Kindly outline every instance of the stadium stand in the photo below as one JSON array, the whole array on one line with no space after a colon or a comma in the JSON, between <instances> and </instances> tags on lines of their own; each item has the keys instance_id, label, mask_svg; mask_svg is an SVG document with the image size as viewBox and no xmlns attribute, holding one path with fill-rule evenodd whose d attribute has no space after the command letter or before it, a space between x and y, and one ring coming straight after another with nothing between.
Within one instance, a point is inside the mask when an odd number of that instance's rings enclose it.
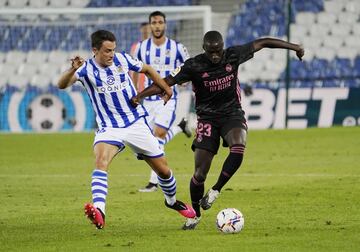
<instances>
[{"instance_id":1,"label":"stadium stand","mask_svg":"<svg viewBox=\"0 0 360 252\"><path fill-rule=\"evenodd\" d=\"M2 66L0 71L3 75L0 85L2 89L8 85L18 88L28 84L35 85L36 81L40 79L40 76L45 76L40 86L44 87L45 81L46 80L51 82L47 84L54 84L53 78L47 78L55 76L65 69L63 65L70 56L79 51L85 56L89 56L88 52L90 48L88 41L83 39L89 37L91 31L77 25L72 20L77 19L83 21L79 15L67 14L60 15L56 14L44 14L42 15L5 15L0 17L0 62ZM0 5L4 8L24 8L28 7L33 8L94 7L153 6L176 5L190 5L191 1L166 0L148 1L150 0L127 1L107 1L85 0L70 0L66 1L48 0L11 0L13 1L1 0ZM94 28L102 28L111 30L119 36L121 34L127 34L126 38L121 37L118 41L118 47L128 51L132 43L138 39L138 24L118 24L95 25ZM59 25L33 25L29 24L30 19L33 22L41 23L41 21L52 20L61 24ZM176 23L171 20L168 24L168 32L170 35L176 32ZM94 17L94 23L98 22L100 17ZM13 24L9 23L12 19L18 21ZM50 66L43 67L44 62Z\"/></svg>"},{"instance_id":2,"label":"stadium stand","mask_svg":"<svg viewBox=\"0 0 360 252\"><path fill-rule=\"evenodd\" d=\"M294 81L292 85L309 87L309 79L323 81L323 86L360 86L359 75L359 67L356 63L360 54L360 22L359 18L360 8L360 2L355 0L338 1L334 0L294 0L292 6L291 41L303 44L306 50L304 64L292 58L291 63L290 78L300 81ZM270 0L266 1L248 0L231 19L228 30L228 34L226 42L228 46L245 43L258 37L267 36L281 37L286 40L286 20L286 1ZM276 63L274 58L279 52L268 53L264 56L261 51L256 57L260 57L262 60L248 62L241 69L247 71L253 71L253 74L241 74L240 78L241 82L251 82L257 79L274 80L284 80L285 72L285 66L282 62L286 61L286 56L282 55ZM259 66L259 62L263 62L263 66Z\"/></svg>"},{"instance_id":3,"label":"stadium stand","mask_svg":"<svg viewBox=\"0 0 360 252\"><path fill-rule=\"evenodd\" d=\"M39 93L58 92L54 86L60 73L68 68L68 59L76 53L86 57L90 56L88 37L93 30L100 28L109 29L118 36L118 48L128 51L132 43L138 39L138 23L125 24L120 22L107 22L115 19L111 16L85 16L70 14L47 14L0 15L0 86L0 98L9 99L11 92L33 90ZM290 41L303 44L305 48L304 62L298 61L292 52L290 63L291 87L360 87L360 0L293 0L290 30ZM228 27L221 30L226 40L226 46L242 44L263 36L271 36L286 39L287 27L287 11L286 0L226 0L217 3L216 9L229 12L230 20ZM284 86L286 63L286 50L263 50L255 54L255 59L240 66L239 77L242 84L251 84L256 88L276 88ZM194 5L214 2L207 0L93 0L0 0L0 9L27 8L60 8L117 7ZM168 25L168 33L170 37L181 34L184 23L170 21ZM214 20L213 29L224 25L225 20ZM71 91L79 91L82 87L75 85ZM227 15L216 13L213 17L220 18ZM0 129L8 129L9 126L0 124ZM82 25L85 21L90 24Z\"/></svg>"}]
</instances>

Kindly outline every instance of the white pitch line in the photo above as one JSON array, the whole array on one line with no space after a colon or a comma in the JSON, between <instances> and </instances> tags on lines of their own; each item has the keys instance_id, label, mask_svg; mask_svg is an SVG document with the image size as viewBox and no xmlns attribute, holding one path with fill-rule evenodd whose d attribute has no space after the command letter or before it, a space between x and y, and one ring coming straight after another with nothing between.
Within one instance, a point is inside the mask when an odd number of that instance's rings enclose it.
<instances>
[{"instance_id":1,"label":"white pitch line","mask_svg":"<svg viewBox=\"0 0 360 252\"><path fill-rule=\"evenodd\" d=\"M237 176L252 177L328 177L333 178L340 177L338 178L347 177L360 177L360 174L338 174L316 173L306 173L288 174L284 174L262 173L241 173ZM20 178L76 178L81 175L65 174L0 174L0 178L13 178L11 177ZM135 173L129 174L121 174L121 176L130 177L147 177L149 174ZM186 174L181 173L175 173L175 177L190 177L193 175L189 173ZM208 177L218 176L218 174L208 174Z\"/></svg>"}]
</instances>

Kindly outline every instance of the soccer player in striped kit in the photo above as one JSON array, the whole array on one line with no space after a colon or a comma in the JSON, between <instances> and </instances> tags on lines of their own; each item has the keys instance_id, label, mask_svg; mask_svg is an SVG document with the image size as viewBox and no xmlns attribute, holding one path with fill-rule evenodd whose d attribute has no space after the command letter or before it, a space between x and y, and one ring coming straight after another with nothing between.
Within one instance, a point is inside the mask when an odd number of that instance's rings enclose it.
<instances>
[{"instance_id":1,"label":"soccer player in striped kit","mask_svg":"<svg viewBox=\"0 0 360 252\"><path fill-rule=\"evenodd\" d=\"M149 20L152 36L149 38L138 43L137 47L135 48L133 56L153 67L159 73L161 77L166 77L172 71L185 62L190 57L185 46L178 42L169 38L165 35L166 29L166 18L165 14L159 11L154 11L149 16ZM187 125L187 121L184 119L177 125L173 125L176 118L175 110L176 110L178 95L179 91L176 85L173 89L173 96L164 106L160 96L155 95L147 98L143 101L143 105L149 113L147 120L152 128L154 133L163 149L165 144L171 140L175 135L182 131L186 134L187 137L191 137L191 132ZM157 185L158 183L157 176L152 170L149 182L145 188L138 189L141 192L152 192L157 190ZM152 80L148 78L145 81L145 88L152 84Z\"/></svg>"},{"instance_id":2,"label":"soccer player in striped kit","mask_svg":"<svg viewBox=\"0 0 360 252\"><path fill-rule=\"evenodd\" d=\"M172 90L165 83L157 72L149 66L125 53L115 53L116 39L113 33L105 30L98 30L91 35L91 41L94 57L85 61L80 56L75 56L72 60L71 68L63 73L58 82L58 88L63 89L69 87L78 80L82 83L88 93L95 112L98 127L94 141L95 167L93 171L91 185L93 204L87 202L84 209L87 216L98 229L102 229L105 224L105 207L108 188L108 168L113 158L128 145L138 157L145 160L158 176L159 184L164 193L166 206L177 211L184 216L196 216L191 206L187 205L180 201L176 200L176 180L168 166L162 150L159 145L158 141L153 135L145 119L147 112L143 105L133 109L130 103L130 98L136 95L136 91L128 72L130 70L145 73L166 93L165 102L172 96Z\"/></svg>"}]
</instances>

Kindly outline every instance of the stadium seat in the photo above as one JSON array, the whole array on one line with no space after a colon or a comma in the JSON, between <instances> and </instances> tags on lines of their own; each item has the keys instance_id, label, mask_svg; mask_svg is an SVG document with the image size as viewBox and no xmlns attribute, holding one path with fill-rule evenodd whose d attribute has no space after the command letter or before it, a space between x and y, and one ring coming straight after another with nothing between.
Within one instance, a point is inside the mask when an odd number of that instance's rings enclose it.
<instances>
[{"instance_id":1,"label":"stadium seat","mask_svg":"<svg viewBox=\"0 0 360 252\"><path fill-rule=\"evenodd\" d=\"M352 25L352 30L351 28L353 35L360 37L360 23L358 22L353 24Z\"/></svg>"},{"instance_id":2,"label":"stadium seat","mask_svg":"<svg viewBox=\"0 0 360 252\"><path fill-rule=\"evenodd\" d=\"M332 37L328 37L328 39L324 39L324 43L323 41L324 47L335 49L341 48L343 44L343 39L342 37L334 36L330 36Z\"/></svg>"},{"instance_id":3,"label":"stadium seat","mask_svg":"<svg viewBox=\"0 0 360 252\"><path fill-rule=\"evenodd\" d=\"M360 53L359 49L360 51L360 45L359 41L360 37L352 35L349 35L351 36L347 36L344 40L344 44L345 42L346 47L354 49L356 49L356 50L358 54Z\"/></svg>"},{"instance_id":4,"label":"stadium seat","mask_svg":"<svg viewBox=\"0 0 360 252\"><path fill-rule=\"evenodd\" d=\"M0 67L0 76L4 77L5 76L10 77L8 76L14 75L17 70L18 66L17 65L9 64L1 64Z\"/></svg>"},{"instance_id":5,"label":"stadium seat","mask_svg":"<svg viewBox=\"0 0 360 252\"><path fill-rule=\"evenodd\" d=\"M6 7L7 3L7 0L0 0L0 6L1 8Z\"/></svg>"},{"instance_id":6,"label":"stadium seat","mask_svg":"<svg viewBox=\"0 0 360 252\"><path fill-rule=\"evenodd\" d=\"M90 3L90 0L70 0L69 6L70 5L72 7L80 8L85 7Z\"/></svg>"},{"instance_id":7,"label":"stadium seat","mask_svg":"<svg viewBox=\"0 0 360 252\"><path fill-rule=\"evenodd\" d=\"M44 88L48 87L48 86L51 82L51 78L50 76L42 75L35 75L31 78L30 82L30 85L35 86L40 88Z\"/></svg>"},{"instance_id":8,"label":"stadium seat","mask_svg":"<svg viewBox=\"0 0 360 252\"><path fill-rule=\"evenodd\" d=\"M301 12L296 15L296 24L308 26L308 27L314 24L316 19L315 20L316 16L314 13L308 12Z\"/></svg>"},{"instance_id":9,"label":"stadium seat","mask_svg":"<svg viewBox=\"0 0 360 252\"><path fill-rule=\"evenodd\" d=\"M320 59L325 59L329 61L333 60L334 59L336 54L336 50L332 48L322 47L317 49L316 49L314 53L314 56Z\"/></svg>"},{"instance_id":10,"label":"stadium seat","mask_svg":"<svg viewBox=\"0 0 360 252\"><path fill-rule=\"evenodd\" d=\"M24 63L20 65L17 71L17 74L21 75L27 78L27 79L31 79L31 77L37 73L38 69L38 65Z\"/></svg>"},{"instance_id":11,"label":"stadium seat","mask_svg":"<svg viewBox=\"0 0 360 252\"><path fill-rule=\"evenodd\" d=\"M307 26L296 24L291 24L291 26L290 27L292 36L302 37L307 36L309 35L309 31L307 27Z\"/></svg>"},{"instance_id":12,"label":"stadium seat","mask_svg":"<svg viewBox=\"0 0 360 252\"><path fill-rule=\"evenodd\" d=\"M27 86L29 83L28 78L24 76L20 75L13 75L11 76L10 76L8 81L9 85L10 85L19 89L20 90L25 90Z\"/></svg>"},{"instance_id":13,"label":"stadium seat","mask_svg":"<svg viewBox=\"0 0 360 252\"><path fill-rule=\"evenodd\" d=\"M343 12L338 14L338 21L340 24L344 24L349 25L353 24L357 22L359 18L359 13L345 12Z\"/></svg>"},{"instance_id":14,"label":"stadium seat","mask_svg":"<svg viewBox=\"0 0 360 252\"><path fill-rule=\"evenodd\" d=\"M38 65L45 64L47 60L48 54L43 51L35 50L33 50L28 52L26 58L26 62L29 64Z\"/></svg>"},{"instance_id":15,"label":"stadium seat","mask_svg":"<svg viewBox=\"0 0 360 252\"><path fill-rule=\"evenodd\" d=\"M5 53L4 53L0 51L0 67L2 65L5 60L5 55L6 57Z\"/></svg>"},{"instance_id":16,"label":"stadium seat","mask_svg":"<svg viewBox=\"0 0 360 252\"><path fill-rule=\"evenodd\" d=\"M336 53L337 56L342 58L346 58L353 59L356 57L356 53L353 48L344 47L342 48L338 48L337 52Z\"/></svg>"},{"instance_id":17,"label":"stadium seat","mask_svg":"<svg viewBox=\"0 0 360 252\"><path fill-rule=\"evenodd\" d=\"M344 38L350 35L351 33L351 27L350 25L342 24L333 24L330 28L330 32L332 35L339 36L343 36Z\"/></svg>"},{"instance_id":18,"label":"stadium seat","mask_svg":"<svg viewBox=\"0 0 360 252\"><path fill-rule=\"evenodd\" d=\"M8 1L8 7L13 8L25 8L27 6L28 2L28 0L10 0L12 1Z\"/></svg>"},{"instance_id":19,"label":"stadium seat","mask_svg":"<svg viewBox=\"0 0 360 252\"><path fill-rule=\"evenodd\" d=\"M69 0L65 0L61 1L57 0L49 0L49 7L56 8L61 8L68 7L69 3Z\"/></svg>"},{"instance_id":20,"label":"stadium seat","mask_svg":"<svg viewBox=\"0 0 360 252\"><path fill-rule=\"evenodd\" d=\"M305 37L303 41L303 44L305 48L317 48L321 47L323 42L322 38L318 37Z\"/></svg>"},{"instance_id":21,"label":"stadium seat","mask_svg":"<svg viewBox=\"0 0 360 252\"><path fill-rule=\"evenodd\" d=\"M316 22L320 24L331 25L337 22L337 15L333 13L321 12L317 14L316 18Z\"/></svg>"},{"instance_id":22,"label":"stadium seat","mask_svg":"<svg viewBox=\"0 0 360 252\"><path fill-rule=\"evenodd\" d=\"M60 64L65 63L63 62L69 61L70 58L66 52L62 51L54 50L56 51L52 51L49 53L48 62L57 64L56 63L60 62Z\"/></svg>"},{"instance_id":23,"label":"stadium seat","mask_svg":"<svg viewBox=\"0 0 360 252\"><path fill-rule=\"evenodd\" d=\"M50 77L58 75L60 71L60 66L62 65L51 63L49 61L49 63L41 65L39 68L39 75L44 76L46 76ZM70 64L67 64L67 69L69 69Z\"/></svg>"},{"instance_id":24,"label":"stadium seat","mask_svg":"<svg viewBox=\"0 0 360 252\"><path fill-rule=\"evenodd\" d=\"M350 0L352 1L347 1L346 6L345 4L345 9L347 12L358 13L356 14L360 13L360 2L357 0Z\"/></svg>"},{"instance_id":25,"label":"stadium seat","mask_svg":"<svg viewBox=\"0 0 360 252\"><path fill-rule=\"evenodd\" d=\"M330 30L330 26L327 24L313 24L310 28L310 35L314 37L318 37L323 38L327 36L328 36Z\"/></svg>"},{"instance_id":26,"label":"stadium seat","mask_svg":"<svg viewBox=\"0 0 360 252\"><path fill-rule=\"evenodd\" d=\"M324 1L324 10L329 13L335 13L335 14L343 11L344 7L344 3L341 1Z\"/></svg>"},{"instance_id":27,"label":"stadium seat","mask_svg":"<svg viewBox=\"0 0 360 252\"><path fill-rule=\"evenodd\" d=\"M26 55L26 54L20 51L9 51L6 56L5 59L6 64L17 65L19 65L25 61Z\"/></svg>"},{"instance_id":28,"label":"stadium seat","mask_svg":"<svg viewBox=\"0 0 360 252\"><path fill-rule=\"evenodd\" d=\"M44 8L48 7L49 1L50 0L29 0L29 7L34 8Z\"/></svg>"}]
</instances>

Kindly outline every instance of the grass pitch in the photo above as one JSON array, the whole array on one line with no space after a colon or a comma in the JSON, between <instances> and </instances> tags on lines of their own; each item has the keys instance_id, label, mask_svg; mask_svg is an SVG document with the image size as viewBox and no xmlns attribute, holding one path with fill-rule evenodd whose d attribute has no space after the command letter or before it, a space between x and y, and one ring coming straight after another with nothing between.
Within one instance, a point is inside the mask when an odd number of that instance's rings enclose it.
<instances>
[{"instance_id":1,"label":"grass pitch","mask_svg":"<svg viewBox=\"0 0 360 252\"><path fill-rule=\"evenodd\" d=\"M360 127L322 129L250 131L244 162L241 168L224 188L221 195L211 209L203 213L202 219L196 230L184 231L180 229L183 223L182 217L164 206L162 193L140 193L136 190L147 182L150 170L143 161L137 161L129 149L116 157L110 167L106 226L104 230L96 230L83 215L83 204L91 199L90 188L90 175L94 166L92 150L93 134L0 134L0 210L0 250L5 251L360 251ZM180 135L167 145L167 159L177 178L179 199L190 202L188 185L193 171L193 154L190 149L191 141ZM215 219L217 212L226 207L240 208L245 217L245 227L241 233L234 235L223 235L215 229ZM223 148L215 158L206 183L206 191L215 182L228 151Z\"/></svg>"}]
</instances>

